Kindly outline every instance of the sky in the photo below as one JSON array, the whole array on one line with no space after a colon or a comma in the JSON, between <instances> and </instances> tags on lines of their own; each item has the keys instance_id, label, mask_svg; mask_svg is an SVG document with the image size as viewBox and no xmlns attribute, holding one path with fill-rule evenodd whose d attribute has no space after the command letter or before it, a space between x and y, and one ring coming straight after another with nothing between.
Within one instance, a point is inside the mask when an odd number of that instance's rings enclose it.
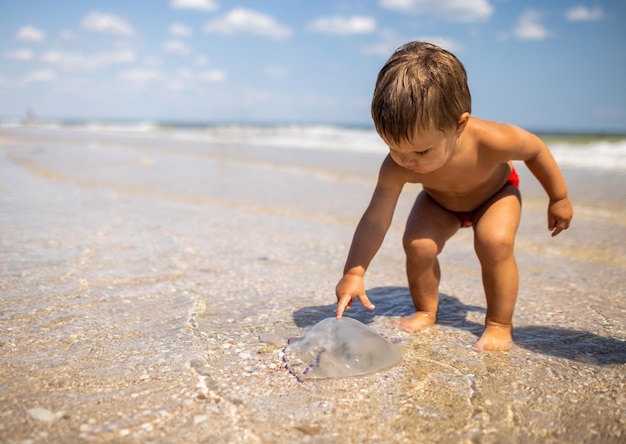
<instances>
[{"instance_id":1,"label":"sky","mask_svg":"<svg viewBox=\"0 0 626 444\"><path fill-rule=\"evenodd\" d=\"M231 123L313 123L371 125L369 106L378 71L396 48L411 40L428 40L454 52L467 68L473 103L473 116L515 124L537 131L626 132L626 0L337 0L0 0L0 119L21 118L30 110L41 119L118 120Z\"/></svg>"}]
</instances>

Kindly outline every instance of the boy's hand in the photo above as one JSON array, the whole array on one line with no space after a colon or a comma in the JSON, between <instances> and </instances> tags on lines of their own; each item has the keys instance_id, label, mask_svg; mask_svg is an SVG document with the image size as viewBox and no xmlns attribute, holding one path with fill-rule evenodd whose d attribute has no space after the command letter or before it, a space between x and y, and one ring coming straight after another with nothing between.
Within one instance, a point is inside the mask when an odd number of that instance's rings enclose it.
<instances>
[{"instance_id":1,"label":"boy's hand","mask_svg":"<svg viewBox=\"0 0 626 444\"><path fill-rule=\"evenodd\" d=\"M338 300L336 314L336 319L341 319L342 316L345 310L349 310L351 308L354 299L359 300L363 306L369 310L374 310L375 307L368 298L366 294L362 277L353 275L345 274L336 286L336 295Z\"/></svg>"},{"instance_id":2,"label":"boy's hand","mask_svg":"<svg viewBox=\"0 0 626 444\"><path fill-rule=\"evenodd\" d=\"M550 201L548 209L548 229L552 231L552 237L556 236L562 231L568 229L573 215L573 210L569 200L566 196L566 198L554 201Z\"/></svg>"}]
</instances>

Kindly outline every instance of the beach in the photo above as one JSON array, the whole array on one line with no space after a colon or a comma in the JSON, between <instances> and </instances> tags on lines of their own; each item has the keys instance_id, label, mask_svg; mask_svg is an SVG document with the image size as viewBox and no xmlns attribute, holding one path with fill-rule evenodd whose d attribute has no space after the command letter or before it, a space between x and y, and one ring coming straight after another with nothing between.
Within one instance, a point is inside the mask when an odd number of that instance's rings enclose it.
<instances>
[{"instance_id":1,"label":"beach","mask_svg":"<svg viewBox=\"0 0 626 444\"><path fill-rule=\"evenodd\" d=\"M392 319L414 311L406 283L401 239L404 222L420 186L406 186L384 244L367 273L366 288L377 310L370 312L356 306L346 314L359 320L402 349L402 362L386 371L352 378L298 381L285 367L283 350L289 338L301 336L305 328L335 314L335 290L356 225L371 196L384 150L352 150L348 145L318 147L298 134L257 144L258 137L203 138L191 130L140 131L19 125L0 128L0 424L0 441L10 443L78 442L349 443L479 442L484 443L620 443L626 436L626 169L568 164L563 167L575 212L571 229L551 239L546 220L547 197L522 163L518 166L524 210L515 248L521 277L514 321L514 344L510 352L476 353L470 348L480 334L486 311L479 265L473 250L471 229L460 230L442 252L439 323L419 334L407 334L392 326Z\"/></svg>"}]
</instances>

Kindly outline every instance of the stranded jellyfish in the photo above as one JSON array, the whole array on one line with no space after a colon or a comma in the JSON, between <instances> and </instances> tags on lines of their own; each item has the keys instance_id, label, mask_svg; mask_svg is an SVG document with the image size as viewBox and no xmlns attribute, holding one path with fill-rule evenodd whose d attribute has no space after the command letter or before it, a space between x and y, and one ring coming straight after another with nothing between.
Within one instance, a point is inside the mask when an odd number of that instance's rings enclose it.
<instances>
[{"instance_id":1,"label":"stranded jellyfish","mask_svg":"<svg viewBox=\"0 0 626 444\"><path fill-rule=\"evenodd\" d=\"M290 339L285 351L284 359L290 372L300 380L313 379L338 378L368 374L390 368L401 360L401 355L398 349L388 341L380 336L373 330L355 319L345 317L339 320L332 318L325 319L313 326L305 329L303 336L296 338Z\"/></svg>"}]
</instances>

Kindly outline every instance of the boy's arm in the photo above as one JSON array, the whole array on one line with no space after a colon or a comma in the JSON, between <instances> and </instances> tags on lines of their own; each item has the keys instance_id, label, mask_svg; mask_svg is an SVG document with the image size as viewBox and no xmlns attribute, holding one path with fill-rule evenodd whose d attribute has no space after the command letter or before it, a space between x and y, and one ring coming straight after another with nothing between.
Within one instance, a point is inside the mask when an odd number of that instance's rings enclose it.
<instances>
[{"instance_id":1,"label":"boy's arm","mask_svg":"<svg viewBox=\"0 0 626 444\"><path fill-rule=\"evenodd\" d=\"M361 218L354 235L344 270L344 274L336 288L336 294L338 301L336 315L339 320L342 316L344 311L350 308L354 299L358 300L368 309L373 310L374 306L367 297L364 286L363 277L371 261L380 247L391 223L396 204L404 183L398 167L388 155L381 167L376 187L368 207Z\"/></svg>"},{"instance_id":2,"label":"boy's arm","mask_svg":"<svg viewBox=\"0 0 626 444\"><path fill-rule=\"evenodd\" d=\"M569 227L573 214L572 206L569 200L567 186L562 174L554 158L545 143L536 135L517 127L509 127L512 131L511 138L511 145L517 151L514 160L523 160L528 168L541 184L549 197L548 216L548 229L552 231L553 237Z\"/></svg>"}]
</instances>

